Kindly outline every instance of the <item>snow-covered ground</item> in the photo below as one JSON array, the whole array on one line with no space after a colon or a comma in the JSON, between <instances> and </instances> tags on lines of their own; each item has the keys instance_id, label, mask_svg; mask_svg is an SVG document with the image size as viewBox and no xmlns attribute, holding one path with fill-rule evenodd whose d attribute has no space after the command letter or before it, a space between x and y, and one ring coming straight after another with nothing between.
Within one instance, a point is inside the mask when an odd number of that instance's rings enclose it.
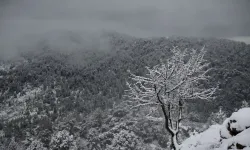
<instances>
[{"instance_id":1,"label":"snow-covered ground","mask_svg":"<svg viewBox=\"0 0 250 150\"><path fill-rule=\"evenodd\" d=\"M214 147L215 146L219 144L220 138L220 130L222 126L220 125L214 125L210 127L210 128L203 132L199 134L194 135L189 138L182 143L182 150L200 150L213 149Z\"/></svg>"},{"instance_id":2,"label":"snow-covered ground","mask_svg":"<svg viewBox=\"0 0 250 150\"><path fill-rule=\"evenodd\" d=\"M214 125L205 131L199 134L194 135L189 138L182 143L182 149L180 150L220 150L235 149L239 149L250 150L250 108L243 108L234 113L230 116L232 117L227 118L222 125Z\"/></svg>"}]
</instances>

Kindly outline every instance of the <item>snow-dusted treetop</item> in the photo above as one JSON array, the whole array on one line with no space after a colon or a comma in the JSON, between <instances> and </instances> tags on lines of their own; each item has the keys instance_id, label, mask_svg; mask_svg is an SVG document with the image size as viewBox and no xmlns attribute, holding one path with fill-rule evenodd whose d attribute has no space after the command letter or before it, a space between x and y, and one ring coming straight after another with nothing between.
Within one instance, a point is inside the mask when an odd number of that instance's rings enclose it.
<instances>
[{"instance_id":1,"label":"snow-dusted treetop","mask_svg":"<svg viewBox=\"0 0 250 150\"><path fill-rule=\"evenodd\" d=\"M165 121L165 126L167 130L168 130L172 137L172 148L175 150L180 148L177 139L177 135L179 131L180 122L182 119L184 103L186 100L195 99L199 99L208 100L212 99L216 90L216 87L206 87L206 84L210 77L208 73L211 69L208 62L203 59L205 52L206 52L204 48L199 51L194 49L190 50L187 49L181 50L175 46L171 51L174 54L166 60L159 64L151 68L147 67L146 68L149 73L145 76L138 76L131 73L131 77L132 83L127 83L129 88L127 96L134 105L132 108L135 108L143 106L160 106L163 112Z\"/></svg>"},{"instance_id":2,"label":"snow-dusted treetop","mask_svg":"<svg viewBox=\"0 0 250 150\"><path fill-rule=\"evenodd\" d=\"M171 103L178 106L178 99L181 98L182 100L193 99L203 99L207 100L212 99L215 92L216 88L206 88L200 85L203 81L207 82L209 80L209 76L207 74L211 69L208 62L203 59L205 52L204 47L200 52L193 49L190 52L187 48L183 51L175 47L172 50L173 56L166 60L166 63L162 63L151 68L146 67L148 73L146 77L136 75L131 73L131 78L134 82L133 84L127 83L129 88L129 92L128 96L132 99L137 101L138 105L133 106L136 107L146 105L156 104L160 104L161 102L165 104ZM162 101L157 101L156 96L159 95Z\"/></svg>"}]
</instances>

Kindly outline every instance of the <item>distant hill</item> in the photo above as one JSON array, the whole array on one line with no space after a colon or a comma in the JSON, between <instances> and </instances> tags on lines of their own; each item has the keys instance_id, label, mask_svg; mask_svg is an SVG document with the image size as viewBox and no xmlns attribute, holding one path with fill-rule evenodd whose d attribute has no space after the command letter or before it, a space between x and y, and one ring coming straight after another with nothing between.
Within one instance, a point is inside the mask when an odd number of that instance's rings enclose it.
<instances>
[{"instance_id":1,"label":"distant hill","mask_svg":"<svg viewBox=\"0 0 250 150\"><path fill-rule=\"evenodd\" d=\"M250 44L250 36L239 36L235 37L227 38L229 39L237 41L244 42L247 44Z\"/></svg>"}]
</instances>

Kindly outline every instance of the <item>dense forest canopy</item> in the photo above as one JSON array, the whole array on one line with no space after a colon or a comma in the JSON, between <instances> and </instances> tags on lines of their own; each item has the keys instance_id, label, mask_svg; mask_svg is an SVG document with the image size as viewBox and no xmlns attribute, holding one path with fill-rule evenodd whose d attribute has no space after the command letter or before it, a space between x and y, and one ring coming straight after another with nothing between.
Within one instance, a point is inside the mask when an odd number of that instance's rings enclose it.
<instances>
[{"instance_id":1,"label":"dense forest canopy","mask_svg":"<svg viewBox=\"0 0 250 150\"><path fill-rule=\"evenodd\" d=\"M83 50L75 51L69 54L52 50L45 45L38 47L39 51L34 51L22 54L23 60L11 63L12 65L8 71L1 70L1 81L1 92L6 94L1 94L1 99L6 100L10 95L17 94L28 84L33 87L37 87L42 86L51 90L57 86L64 87L60 90L70 91L68 90L80 90L86 98L93 101L98 96L101 100L96 101L107 103L108 99L115 98L115 102L122 98L123 93L126 88L125 81L128 74L128 69L138 74L144 74L145 70L145 66L153 66L171 55L170 49L177 45L181 49L190 48L199 49L205 46L207 53L205 57L216 69L212 72L214 79L214 83L219 82L220 88L219 98L216 101L218 106L223 105L227 111L231 111L236 104L242 100L249 100L249 68L250 46L242 42L235 42L230 40L211 38L194 38L178 37L142 39L138 38L128 37L124 35L114 34L107 35L110 41L111 49L109 52L94 50ZM100 106L94 106L94 108L104 106L100 104Z\"/></svg>"},{"instance_id":2,"label":"dense forest canopy","mask_svg":"<svg viewBox=\"0 0 250 150\"><path fill-rule=\"evenodd\" d=\"M221 105L223 109L228 114L233 112L235 108L239 108L243 101L250 102L250 45L240 42L225 39L211 38L174 37L148 38L137 38L115 33L111 33L103 35L109 44L109 50L105 51L98 49L78 49L69 53L62 51L53 49L44 43L39 43L35 50L22 53L17 61L1 61L0 72L0 99L1 117L0 130L4 131L6 139L11 139L14 135L17 141L21 141L27 138L27 131L31 137L38 133L42 142L48 147L49 143L44 136L50 137L54 132L64 128L66 125L70 133L66 131L59 134L67 134L65 135L80 133L85 136L88 116L97 117L102 122L95 122L93 126L102 126L104 118L108 119L107 114L112 113L117 116L123 116L124 111L120 107L126 99L123 92L127 89L126 82L129 76L128 69L136 75L144 75L146 72L145 66L151 67L159 63L172 55L170 49L177 46L181 49L200 49L205 47L206 51L204 59L208 61L214 69L210 72L211 80L210 84L217 85L218 83L219 88L216 93L216 100L205 102L189 102L190 108L188 111L191 115L189 116L190 120L198 122L206 122L211 113L217 111ZM76 121L79 123L72 124L72 120ZM38 130L43 128L43 133ZM2 143L10 143L3 140ZM162 142L160 145L164 147L165 146ZM35 128L36 124L40 129ZM119 108L117 113L115 108ZM22 119L27 117L27 121Z\"/></svg>"}]
</instances>

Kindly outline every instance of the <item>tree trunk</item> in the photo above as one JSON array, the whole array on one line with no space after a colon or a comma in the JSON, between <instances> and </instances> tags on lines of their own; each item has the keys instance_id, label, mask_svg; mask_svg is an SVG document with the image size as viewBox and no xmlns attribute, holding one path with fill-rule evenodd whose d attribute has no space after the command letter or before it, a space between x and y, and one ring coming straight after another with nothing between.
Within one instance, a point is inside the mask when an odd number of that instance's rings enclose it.
<instances>
[{"instance_id":1,"label":"tree trunk","mask_svg":"<svg viewBox=\"0 0 250 150\"><path fill-rule=\"evenodd\" d=\"M171 137L171 150L180 150L179 143L178 145L177 138L177 134L172 134Z\"/></svg>"},{"instance_id":2,"label":"tree trunk","mask_svg":"<svg viewBox=\"0 0 250 150\"><path fill-rule=\"evenodd\" d=\"M167 115L167 112L164 105L161 105L162 110L164 115L165 121L165 127L167 131L171 134L171 150L180 150L180 149L179 145L177 141L177 137L178 131L174 131L171 127L171 125L169 123L170 116Z\"/></svg>"},{"instance_id":3,"label":"tree trunk","mask_svg":"<svg viewBox=\"0 0 250 150\"><path fill-rule=\"evenodd\" d=\"M180 147L177 141L177 135L179 131L179 124L181 120L182 109L183 108L179 107L180 108L179 112L178 121L176 123L176 130L174 130L173 123L171 117L172 117L171 110L171 106L169 103L168 108L168 114L166 108L165 109L165 105L161 100L161 99L159 95L159 92L157 92L157 98L158 102L162 105L160 105L165 119L165 127L167 131L171 134L171 150L180 150ZM183 104L182 103L181 104L179 100L179 106ZM156 88L155 86L155 90L156 92Z\"/></svg>"}]
</instances>

